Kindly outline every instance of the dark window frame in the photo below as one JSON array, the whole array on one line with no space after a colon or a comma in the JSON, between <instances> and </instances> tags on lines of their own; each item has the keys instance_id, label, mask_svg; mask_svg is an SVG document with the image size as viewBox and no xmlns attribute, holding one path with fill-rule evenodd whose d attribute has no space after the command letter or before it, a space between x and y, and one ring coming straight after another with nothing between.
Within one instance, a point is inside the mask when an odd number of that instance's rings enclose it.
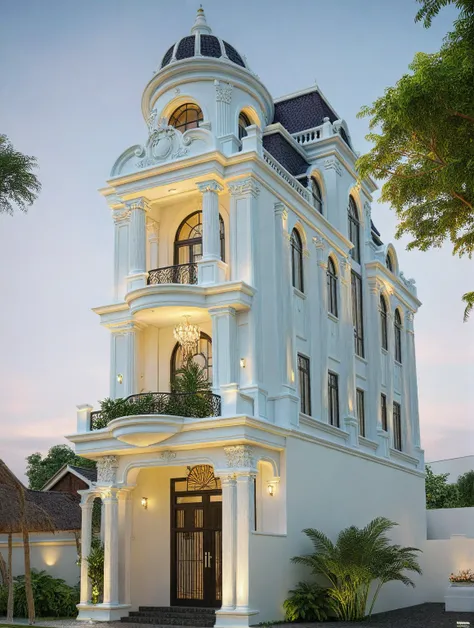
<instances>
[{"instance_id":1,"label":"dark window frame","mask_svg":"<svg viewBox=\"0 0 474 628\"><path fill-rule=\"evenodd\" d=\"M213 378L213 353L212 340L210 336L204 332L201 331L197 349L199 350L193 355L201 355L204 363L204 369L206 372L208 381L212 382ZM178 341L173 348L170 360L170 381L172 382L176 376L176 372L182 367L177 364L178 354L182 349ZM205 348L205 353L200 349L204 348L201 345L202 341L206 343Z\"/></svg>"},{"instance_id":2,"label":"dark window frame","mask_svg":"<svg viewBox=\"0 0 474 628\"><path fill-rule=\"evenodd\" d=\"M351 256L356 262L360 264L361 260L360 233L360 221L358 213L357 205L352 195L349 196L348 213L348 233L349 239L352 243L354 245L350 252Z\"/></svg>"},{"instance_id":3,"label":"dark window frame","mask_svg":"<svg viewBox=\"0 0 474 628\"><path fill-rule=\"evenodd\" d=\"M329 256L327 266L327 288L328 308L328 312L337 318L338 316L338 278L337 273L336 266L332 258Z\"/></svg>"},{"instance_id":4,"label":"dark window frame","mask_svg":"<svg viewBox=\"0 0 474 628\"><path fill-rule=\"evenodd\" d=\"M386 432L388 432L388 417L387 402L387 398L386 394L382 393L381 394L381 421L382 429Z\"/></svg>"},{"instance_id":5,"label":"dark window frame","mask_svg":"<svg viewBox=\"0 0 474 628\"><path fill-rule=\"evenodd\" d=\"M402 451L402 436L401 413L401 405L397 402L393 402L393 445L395 450Z\"/></svg>"},{"instance_id":6,"label":"dark window frame","mask_svg":"<svg viewBox=\"0 0 474 628\"><path fill-rule=\"evenodd\" d=\"M290 240L291 248L291 257L292 283L293 287L304 293L304 281L303 258L303 242L298 229L294 228L292 231Z\"/></svg>"},{"instance_id":7,"label":"dark window frame","mask_svg":"<svg viewBox=\"0 0 474 628\"><path fill-rule=\"evenodd\" d=\"M175 234L174 247L174 264L179 265L179 249L184 248L188 248L189 250L188 257L190 258L188 263L193 263L199 259L201 259L202 253L195 261L194 257L193 246L201 244L201 252L202 250L202 233L203 217L202 210L197 210L188 215L180 224ZM191 238L181 239L181 233L190 219L197 215L199 218L199 222L195 225L188 225L193 231L196 227L201 226L201 235ZM225 261L225 226L221 215L219 215L220 233L220 241L221 257L222 261Z\"/></svg>"},{"instance_id":8,"label":"dark window frame","mask_svg":"<svg viewBox=\"0 0 474 628\"><path fill-rule=\"evenodd\" d=\"M394 269L392 257L390 253L387 253L386 256L386 261L385 259L386 266L389 271L393 273L394 271Z\"/></svg>"},{"instance_id":9,"label":"dark window frame","mask_svg":"<svg viewBox=\"0 0 474 628\"><path fill-rule=\"evenodd\" d=\"M300 411L306 415L311 416L311 387L310 364L310 360L307 356L298 353L297 358L298 378L300 401Z\"/></svg>"},{"instance_id":10,"label":"dark window frame","mask_svg":"<svg viewBox=\"0 0 474 628\"><path fill-rule=\"evenodd\" d=\"M190 129L199 127L199 123L204 120L201 108L196 103L188 102L176 108L169 117L168 125L173 127L183 133Z\"/></svg>"},{"instance_id":11,"label":"dark window frame","mask_svg":"<svg viewBox=\"0 0 474 628\"><path fill-rule=\"evenodd\" d=\"M364 335L363 312L362 277L352 269L351 274L351 286L352 308L352 313L354 332L354 350L357 356L363 358L365 357L364 346Z\"/></svg>"},{"instance_id":12,"label":"dark window frame","mask_svg":"<svg viewBox=\"0 0 474 628\"><path fill-rule=\"evenodd\" d=\"M338 374L328 370L328 420L329 424L339 428L340 426L339 390Z\"/></svg>"},{"instance_id":13,"label":"dark window frame","mask_svg":"<svg viewBox=\"0 0 474 628\"><path fill-rule=\"evenodd\" d=\"M311 177L311 190L313 202L314 206L320 214L323 214L323 199L321 187L315 177Z\"/></svg>"},{"instance_id":14,"label":"dark window frame","mask_svg":"<svg viewBox=\"0 0 474 628\"><path fill-rule=\"evenodd\" d=\"M244 136L245 138L248 134L246 130L246 127L250 126L252 124L249 118L245 112L241 111L239 114L238 123L238 137L241 142Z\"/></svg>"},{"instance_id":15,"label":"dark window frame","mask_svg":"<svg viewBox=\"0 0 474 628\"><path fill-rule=\"evenodd\" d=\"M365 401L364 390L357 388L356 391L356 403L357 417L359 425L359 435L363 437L367 436L366 435L365 414Z\"/></svg>"},{"instance_id":16,"label":"dark window frame","mask_svg":"<svg viewBox=\"0 0 474 628\"><path fill-rule=\"evenodd\" d=\"M394 319L395 355L395 361L402 365L402 322L400 313L398 309L395 310Z\"/></svg>"},{"instance_id":17,"label":"dark window frame","mask_svg":"<svg viewBox=\"0 0 474 628\"><path fill-rule=\"evenodd\" d=\"M381 344L382 348L388 351L388 314L387 305L385 297L381 293L379 304L380 321L381 329Z\"/></svg>"}]
</instances>

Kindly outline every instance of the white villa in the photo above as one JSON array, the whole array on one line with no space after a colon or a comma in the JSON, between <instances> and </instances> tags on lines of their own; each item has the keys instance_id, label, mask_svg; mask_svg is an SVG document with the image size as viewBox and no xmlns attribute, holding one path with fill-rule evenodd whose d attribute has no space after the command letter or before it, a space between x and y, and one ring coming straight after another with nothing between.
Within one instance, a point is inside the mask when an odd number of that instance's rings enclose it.
<instances>
[{"instance_id":1,"label":"white villa","mask_svg":"<svg viewBox=\"0 0 474 628\"><path fill-rule=\"evenodd\" d=\"M401 544L420 547L426 538L423 452L420 445L413 321L419 305L414 280L403 277L393 245L385 243L371 220L372 180L358 181L350 129L316 86L275 100L236 48L212 33L201 8L189 33L167 50L142 95L142 112L147 128L145 143L131 146L117 159L102 193L110 209L115 236L113 301L94 309L111 335L110 390L103 395L138 402L146 392L153 394L154 412L109 420L89 405L78 406L77 433L69 436L79 455L98 460L98 480L82 493L82 547L80 619L113 620L137 613L128 620L139 621L154 611L161 622L209 626L215 619L217 628L236 628L282 618L282 603L291 587L310 575L291 563L291 557L311 550L302 528L315 527L334 537L347 525L364 525L380 514L400 523L393 538ZM90 551L92 504L97 496L103 500L105 560L104 602L93 606L86 559ZM201 393L197 406L171 392L170 383L183 362L183 351L191 351L212 384L212 392ZM423 602L422 593L394 582L383 590L376 611ZM178 622L168 607L184 608Z\"/></svg>"}]
</instances>

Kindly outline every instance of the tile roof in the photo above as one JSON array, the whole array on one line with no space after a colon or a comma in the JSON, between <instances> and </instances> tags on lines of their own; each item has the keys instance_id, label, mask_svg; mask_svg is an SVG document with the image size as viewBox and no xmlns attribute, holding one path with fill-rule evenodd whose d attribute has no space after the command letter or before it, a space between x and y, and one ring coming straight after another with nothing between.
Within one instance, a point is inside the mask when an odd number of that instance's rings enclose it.
<instances>
[{"instance_id":1,"label":"tile roof","mask_svg":"<svg viewBox=\"0 0 474 628\"><path fill-rule=\"evenodd\" d=\"M86 468L75 466L69 465L69 467L87 479L92 482L96 482L97 480L97 470L94 468Z\"/></svg>"},{"instance_id":2,"label":"tile roof","mask_svg":"<svg viewBox=\"0 0 474 628\"><path fill-rule=\"evenodd\" d=\"M275 112L273 122L282 124L291 134L316 127L322 124L324 117L329 117L330 121L334 122L337 118L336 114L328 105L317 91L314 91L309 93L303 94L284 100L275 103Z\"/></svg>"}]
</instances>

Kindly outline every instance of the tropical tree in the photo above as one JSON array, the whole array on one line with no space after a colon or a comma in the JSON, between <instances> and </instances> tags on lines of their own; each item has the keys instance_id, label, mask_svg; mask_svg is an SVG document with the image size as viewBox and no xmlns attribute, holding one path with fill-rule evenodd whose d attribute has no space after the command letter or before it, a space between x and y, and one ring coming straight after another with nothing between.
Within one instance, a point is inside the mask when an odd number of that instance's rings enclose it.
<instances>
[{"instance_id":1,"label":"tropical tree","mask_svg":"<svg viewBox=\"0 0 474 628\"><path fill-rule=\"evenodd\" d=\"M29 489L40 490L45 485L64 464L74 465L86 468L95 468L95 462L76 455L74 451L67 445L55 445L49 449L48 453L44 457L38 452L32 454L26 458L27 464L26 474L29 479Z\"/></svg>"},{"instance_id":2,"label":"tropical tree","mask_svg":"<svg viewBox=\"0 0 474 628\"><path fill-rule=\"evenodd\" d=\"M33 170L37 167L37 162L35 157L25 155L18 151L16 151L6 135L0 135L0 213L4 213L13 214L15 207L22 211L26 212L29 206L33 203L41 189L41 185Z\"/></svg>"},{"instance_id":3,"label":"tropical tree","mask_svg":"<svg viewBox=\"0 0 474 628\"><path fill-rule=\"evenodd\" d=\"M447 479L450 473L442 474L435 474L429 465L426 465L425 489L426 497L426 505L427 509L453 508L459 506L459 496L456 484L448 484Z\"/></svg>"},{"instance_id":4,"label":"tropical tree","mask_svg":"<svg viewBox=\"0 0 474 628\"><path fill-rule=\"evenodd\" d=\"M427 27L443 6L454 4L461 11L452 32L448 33L439 52L433 54L417 53L406 74L371 105L362 108L359 117L370 116L368 140L373 143L373 148L357 162L361 179L370 176L384 181L381 193L381 200L393 205L399 220L396 236L411 235L408 249L428 250L432 247L439 247L446 241L451 242L453 254L471 256L474 250L474 0L417 0L423 5L415 18ZM474 304L474 291L464 294L466 320Z\"/></svg>"},{"instance_id":5,"label":"tropical tree","mask_svg":"<svg viewBox=\"0 0 474 628\"><path fill-rule=\"evenodd\" d=\"M327 591L337 618L344 621L363 620L367 610L370 617L380 591L384 584L391 581L398 581L408 586L415 586L413 581L407 576L406 572L422 573L416 555L420 550L391 543L387 533L397 524L383 517L377 517L363 528L351 526L341 531L335 544L323 532L311 528L303 530L313 544L314 553L293 558L294 562L309 567L314 576L324 578L329 584ZM372 584L376 584L370 601L369 594Z\"/></svg>"},{"instance_id":6,"label":"tropical tree","mask_svg":"<svg viewBox=\"0 0 474 628\"><path fill-rule=\"evenodd\" d=\"M458 505L461 507L470 507L474 506L474 469L464 474L459 477L456 484L456 488L458 496Z\"/></svg>"}]
</instances>

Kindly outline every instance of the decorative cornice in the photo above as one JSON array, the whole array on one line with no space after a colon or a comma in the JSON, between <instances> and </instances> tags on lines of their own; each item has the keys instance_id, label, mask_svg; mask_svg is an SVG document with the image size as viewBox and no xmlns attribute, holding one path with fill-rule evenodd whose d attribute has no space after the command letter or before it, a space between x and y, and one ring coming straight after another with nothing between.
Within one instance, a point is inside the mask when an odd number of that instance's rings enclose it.
<instances>
[{"instance_id":1,"label":"decorative cornice","mask_svg":"<svg viewBox=\"0 0 474 628\"><path fill-rule=\"evenodd\" d=\"M255 462L253 450L252 446L240 444L242 445L235 445L224 447L224 450L227 461L227 466L232 469L247 468L255 468Z\"/></svg>"},{"instance_id":2,"label":"decorative cornice","mask_svg":"<svg viewBox=\"0 0 474 628\"><path fill-rule=\"evenodd\" d=\"M104 456L98 459L97 464L97 483L115 483L117 474L118 464L118 458L114 454L109 456Z\"/></svg>"},{"instance_id":3,"label":"decorative cornice","mask_svg":"<svg viewBox=\"0 0 474 628\"><path fill-rule=\"evenodd\" d=\"M140 198L133 199L125 202L126 207L130 211L138 210L149 211L150 208L147 199L143 197L138 197Z\"/></svg>"},{"instance_id":4,"label":"decorative cornice","mask_svg":"<svg viewBox=\"0 0 474 628\"><path fill-rule=\"evenodd\" d=\"M337 158L333 157L331 158L327 158L324 162L324 168L327 170L334 169L339 176L342 176L342 170L343 172L342 166L340 162Z\"/></svg>"},{"instance_id":5,"label":"decorative cornice","mask_svg":"<svg viewBox=\"0 0 474 628\"><path fill-rule=\"evenodd\" d=\"M218 194L224 190L223 186L215 180L207 180L209 181L200 182L196 184L199 190L202 194L210 192Z\"/></svg>"},{"instance_id":6,"label":"decorative cornice","mask_svg":"<svg viewBox=\"0 0 474 628\"><path fill-rule=\"evenodd\" d=\"M248 178L228 183L229 193L230 191L231 196L236 196L241 195L250 194L257 198L260 192L260 187L257 182L253 177L248 177Z\"/></svg>"},{"instance_id":7,"label":"decorative cornice","mask_svg":"<svg viewBox=\"0 0 474 628\"><path fill-rule=\"evenodd\" d=\"M214 82L216 93L216 102L223 102L227 104L231 104L232 98L233 86L229 83L221 83L216 79Z\"/></svg>"}]
</instances>

